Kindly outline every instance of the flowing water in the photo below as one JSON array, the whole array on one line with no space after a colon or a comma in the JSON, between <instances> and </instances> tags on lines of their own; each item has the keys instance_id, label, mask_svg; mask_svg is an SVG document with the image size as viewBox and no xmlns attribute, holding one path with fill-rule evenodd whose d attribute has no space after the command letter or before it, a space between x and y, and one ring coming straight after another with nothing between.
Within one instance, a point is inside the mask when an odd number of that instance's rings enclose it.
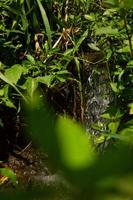
<instances>
[{"instance_id":1,"label":"flowing water","mask_svg":"<svg viewBox=\"0 0 133 200\"><path fill-rule=\"evenodd\" d=\"M111 90L109 82L109 74L107 69L104 65L103 69L102 67L98 67L93 65L89 65L88 76L87 83L85 87L85 97L86 101L85 112L85 118L87 131L93 133L97 134L96 133L92 128L92 124L104 121L104 119L102 119L101 115L106 109L111 101L112 97Z\"/></svg>"}]
</instances>

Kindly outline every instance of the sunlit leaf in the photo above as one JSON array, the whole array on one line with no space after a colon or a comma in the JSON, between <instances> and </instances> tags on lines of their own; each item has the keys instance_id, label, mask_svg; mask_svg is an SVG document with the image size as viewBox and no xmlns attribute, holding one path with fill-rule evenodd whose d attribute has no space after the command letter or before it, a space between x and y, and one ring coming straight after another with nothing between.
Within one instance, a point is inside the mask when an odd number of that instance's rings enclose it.
<instances>
[{"instance_id":1,"label":"sunlit leaf","mask_svg":"<svg viewBox=\"0 0 133 200\"><path fill-rule=\"evenodd\" d=\"M112 90L116 93L120 92L119 91L118 87L118 83L117 82L115 83L116 82L112 82L110 83Z\"/></svg>"},{"instance_id":2,"label":"sunlit leaf","mask_svg":"<svg viewBox=\"0 0 133 200\"><path fill-rule=\"evenodd\" d=\"M95 15L93 14L90 15L86 14L85 13L84 18L87 19L89 21L94 21L95 19Z\"/></svg>"},{"instance_id":3,"label":"sunlit leaf","mask_svg":"<svg viewBox=\"0 0 133 200\"><path fill-rule=\"evenodd\" d=\"M88 43L88 45L91 49L96 51L100 51L100 49L95 45L97 44L92 43Z\"/></svg>"},{"instance_id":4,"label":"sunlit leaf","mask_svg":"<svg viewBox=\"0 0 133 200\"><path fill-rule=\"evenodd\" d=\"M116 120L117 119L121 118L124 114L124 113L119 107L112 105L111 104L101 116L106 119Z\"/></svg>"},{"instance_id":5,"label":"sunlit leaf","mask_svg":"<svg viewBox=\"0 0 133 200\"><path fill-rule=\"evenodd\" d=\"M98 137L96 137L95 142L96 144L100 144L104 142L105 141L105 137L106 136L102 135Z\"/></svg>"},{"instance_id":6,"label":"sunlit leaf","mask_svg":"<svg viewBox=\"0 0 133 200\"><path fill-rule=\"evenodd\" d=\"M129 114L132 115L133 115L133 103L129 103L131 104L128 104L128 106L130 109L129 110Z\"/></svg>"},{"instance_id":7,"label":"sunlit leaf","mask_svg":"<svg viewBox=\"0 0 133 200\"><path fill-rule=\"evenodd\" d=\"M42 16L43 22L45 26L48 39L49 47L50 48L51 48L52 38L51 30L48 18L45 10L40 0L36 0L37 2Z\"/></svg>"},{"instance_id":8,"label":"sunlit leaf","mask_svg":"<svg viewBox=\"0 0 133 200\"><path fill-rule=\"evenodd\" d=\"M1 174L6 177L7 177L11 180L14 185L17 183L17 179L16 175L11 169L5 168L0 168L0 174Z\"/></svg>"},{"instance_id":9,"label":"sunlit leaf","mask_svg":"<svg viewBox=\"0 0 133 200\"><path fill-rule=\"evenodd\" d=\"M118 121L114 122L110 122L108 125L108 127L111 133L113 134L117 133L117 132L120 122Z\"/></svg>"},{"instance_id":10,"label":"sunlit leaf","mask_svg":"<svg viewBox=\"0 0 133 200\"><path fill-rule=\"evenodd\" d=\"M31 97L32 98L36 89L37 89L38 85L38 83L35 78L29 77L28 77L26 81L21 87L22 88L26 90L27 90L27 92L30 98Z\"/></svg>"},{"instance_id":11,"label":"sunlit leaf","mask_svg":"<svg viewBox=\"0 0 133 200\"><path fill-rule=\"evenodd\" d=\"M96 35L115 35L113 36L119 35L119 32L117 28L113 28L110 26L106 26L108 27L101 27L97 29L96 30Z\"/></svg>"},{"instance_id":12,"label":"sunlit leaf","mask_svg":"<svg viewBox=\"0 0 133 200\"><path fill-rule=\"evenodd\" d=\"M22 72L22 66L18 64L14 65L10 68L5 71L5 74L4 74L7 79L11 82L15 84L17 83L21 76Z\"/></svg>"},{"instance_id":13,"label":"sunlit leaf","mask_svg":"<svg viewBox=\"0 0 133 200\"><path fill-rule=\"evenodd\" d=\"M49 87L50 87L52 83L55 78L55 75L47 75L43 77L37 77L36 79L37 81L46 85Z\"/></svg>"},{"instance_id":14,"label":"sunlit leaf","mask_svg":"<svg viewBox=\"0 0 133 200\"><path fill-rule=\"evenodd\" d=\"M35 61L34 57L30 55L26 55L26 58L32 63L30 64L34 64L35 66Z\"/></svg>"},{"instance_id":15,"label":"sunlit leaf","mask_svg":"<svg viewBox=\"0 0 133 200\"><path fill-rule=\"evenodd\" d=\"M94 148L93 147L90 138L88 139L84 130L75 122L67 118L60 117L58 120L56 129L57 131L57 137L59 145L60 152L62 161L64 165L65 166L71 169L75 169L76 170L85 168L89 166L94 162L95 158Z\"/></svg>"}]
</instances>

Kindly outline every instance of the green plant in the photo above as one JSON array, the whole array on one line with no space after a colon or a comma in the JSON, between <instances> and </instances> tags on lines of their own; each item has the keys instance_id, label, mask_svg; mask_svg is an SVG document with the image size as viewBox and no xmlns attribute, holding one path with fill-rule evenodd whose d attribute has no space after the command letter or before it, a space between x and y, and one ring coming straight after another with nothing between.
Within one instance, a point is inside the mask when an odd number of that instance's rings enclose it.
<instances>
[{"instance_id":1,"label":"green plant","mask_svg":"<svg viewBox=\"0 0 133 200\"><path fill-rule=\"evenodd\" d=\"M128 180L128 173L132 177L132 151L132 142L133 122L132 118L133 110L132 100L133 96L133 92L132 88L133 84L132 68L133 64L133 37L132 39L133 27L132 21L133 13L133 4L131 0L108 0L102 1L86 0L78 1L66 0L61 1L21 0L22 1L14 0L11 1L5 0L0 1L0 55L0 71L0 103L9 107L13 107L19 111L21 106L21 98L28 104L27 114L29 118L26 122L30 124L30 131L32 136L49 156L55 166L61 170L74 186L80 190L79 200L85 194L85 199L121 199L132 198L132 192L128 184L127 188L122 186L125 182L125 176ZM101 116L106 121L91 125L100 135L93 138L88 134L74 121L67 117L59 117L45 104L41 101L36 99L36 91L39 87L41 91L41 97L47 97L52 101L54 97L53 93L60 93L66 100L71 102L70 111L66 111L68 107L61 107L61 113L68 113L82 122L84 121L84 83L81 76L87 76L84 63L88 63L88 68L92 65L97 76L101 76L100 67L106 68L105 73L113 95L112 101L106 110ZM92 143L101 144L113 140L116 149L109 149L101 155L97 153ZM30 193L21 195L16 192L16 198L32 199L34 194ZM101 57L96 59L92 57L98 52ZM1 195L4 200L5 194ZM131 186L133 184L131 179Z\"/></svg>"}]
</instances>

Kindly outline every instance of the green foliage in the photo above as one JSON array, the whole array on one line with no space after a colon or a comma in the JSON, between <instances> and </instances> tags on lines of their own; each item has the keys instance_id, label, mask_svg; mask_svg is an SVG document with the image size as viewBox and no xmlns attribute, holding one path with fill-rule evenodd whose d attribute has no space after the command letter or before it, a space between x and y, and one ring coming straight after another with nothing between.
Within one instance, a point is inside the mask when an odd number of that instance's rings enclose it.
<instances>
[{"instance_id":1,"label":"green foliage","mask_svg":"<svg viewBox=\"0 0 133 200\"><path fill-rule=\"evenodd\" d=\"M17 179L16 175L12 170L5 168L0 168L0 174L10 179L10 180L14 185L14 187L17 183Z\"/></svg>"},{"instance_id":2,"label":"green foliage","mask_svg":"<svg viewBox=\"0 0 133 200\"><path fill-rule=\"evenodd\" d=\"M18 0L1 0L0 5L0 99L0 103L19 110L21 98L28 104L27 120L32 137L43 150L47 152L53 163L61 169L75 187L76 186L81 189L81 193L87 189L86 195L93 199L125 199L124 196L132 197L131 190L123 192L122 182L116 181L121 175L123 179L130 172L132 176L133 164L129 152L133 153L131 148L132 144L133 120L132 121L133 109L133 38L133 25L132 21L133 13L133 4L132 0L106 0L102 1L86 0L65 1ZM105 120L92 125L92 128L96 130L99 136L89 137L84 129L69 117L58 117L46 103L43 106L43 101L38 100L39 96L45 96L62 88L67 91L71 84L71 89L76 90L78 95L72 94L74 101L78 96L80 115L80 120L83 121L84 102L83 97L84 83L81 75L86 76L85 62L93 65L95 71L100 75L99 67L106 67L105 77L109 80L107 83L112 91L112 101L106 110L101 116ZM117 149L111 149L103 155L99 155L92 144L93 142L97 145L102 145L113 140ZM12 172L3 170L0 172L9 177L14 184L16 180ZM97 52L101 54L103 58L94 60L93 56ZM36 92L39 87L43 93L36 96ZM25 194L24 199L34 198L30 193L29 197ZM116 196L110 192L115 191ZM75 109L72 116L75 116Z\"/></svg>"}]
</instances>

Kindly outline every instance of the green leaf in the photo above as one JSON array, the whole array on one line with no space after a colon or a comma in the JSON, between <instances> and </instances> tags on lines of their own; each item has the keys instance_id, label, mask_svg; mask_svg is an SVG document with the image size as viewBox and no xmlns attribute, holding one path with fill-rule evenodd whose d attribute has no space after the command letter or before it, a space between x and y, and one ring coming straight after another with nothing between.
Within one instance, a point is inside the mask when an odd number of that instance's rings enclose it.
<instances>
[{"instance_id":1,"label":"green leaf","mask_svg":"<svg viewBox=\"0 0 133 200\"><path fill-rule=\"evenodd\" d=\"M26 57L31 63L31 64L35 65L35 61L34 57L30 55L26 55Z\"/></svg>"},{"instance_id":2,"label":"green leaf","mask_svg":"<svg viewBox=\"0 0 133 200\"><path fill-rule=\"evenodd\" d=\"M93 43L89 43L88 45L91 49L96 51L100 51L100 49L96 46L97 45Z\"/></svg>"},{"instance_id":3,"label":"green leaf","mask_svg":"<svg viewBox=\"0 0 133 200\"><path fill-rule=\"evenodd\" d=\"M8 98L3 98L2 100L5 104L7 107L13 108L17 109L16 108L12 101Z\"/></svg>"},{"instance_id":4,"label":"green leaf","mask_svg":"<svg viewBox=\"0 0 133 200\"><path fill-rule=\"evenodd\" d=\"M101 27L97 29L96 30L96 35L113 35L114 36L119 35L119 32L117 28L113 28L110 26L106 26L108 27Z\"/></svg>"},{"instance_id":5,"label":"green leaf","mask_svg":"<svg viewBox=\"0 0 133 200\"><path fill-rule=\"evenodd\" d=\"M121 110L119 110L121 109L116 106L112 105L110 105L107 109L101 116L102 117L106 119L116 120L121 118L124 114L125 113Z\"/></svg>"},{"instance_id":6,"label":"green leaf","mask_svg":"<svg viewBox=\"0 0 133 200\"><path fill-rule=\"evenodd\" d=\"M133 66L133 60L130 60L127 64L127 66Z\"/></svg>"},{"instance_id":7,"label":"green leaf","mask_svg":"<svg viewBox=\"0 0 133 200\"><path fill-rule=\"evenodd\" d=\"M126 7L126 9L130 9L133 8L133 1L131 0L123 0L122 2L121 0L120 7L121 7L125 9Z\"/></svg>"},{"instance_id":8,"label":"green leaf","mask_svg":"<svg viewBox=\"0 0 133 200\"><path fill-rule=\"evenodd\" d=\"M0 96L3 96L4 94L4 88L0 89Z\"/></svg>"},{"instance_id":9,"label":"green leaf","mask_svg":"<svg viewBox=\"0 0 133 200\"><path fill-rule=\"evenodd\" d=\"M110 83L112 90L116 93L120 92L119 91L118 87L118 83L112 82Z\"/></svg>"},{"instance_id":10,"label":"green leaf","mask_svg":"<svg viewBox=\"0 0 133 200\"><path fill-rule=\"evenodd\" d=\"M118 7L119 3L118 0L104 0L104 4L110 7Z\"/></svg>"},{"instance_id":11,"label":"green leaf","mask_svg":"<svg viewBox=\"0 0 133 200\"><path fill-rule=\"evenodd\" d=\"M0 72L0 79L1 79L8 84L13 87L24 100L25 102L29 102L28 101L18 88L5 76L3 76L5 75Z\"/></svg>"},{"instance_id":12,"label":"green leaf","mask_svg":"<svg viewBox=\"0 0 133 200\"><path fill-rule=\"evenodd\" d=\"M116 134L117 131L120 123L119 121L115 121L117 122L112 122L108 124L108 127L111 133L112 134Z\"/></svg>"},{"instance_id":13,"label":"green leaf","mask_svg":"<svg viewBox=\"0 0 133 200\"><path fill-rule=\"evenodd\" d=\"M20 0L20 4L23 4L24 2L24 0Z\"/></svg>"},{"instance_id":14,"label":"green leaf","mask_svg":"<svg viewBox=\"0 0 133 200\"><path fill-rule=\"evenodd\" d=\"M96 144L100 144L104 142L105 140L105 136L103 135L100 136L95 138L95 142Z\"/></svg>"},{"instance_id":15,"label":"green leaf","mask_svg":"<svg viewBox=\"0 0 133 200\"><path fill-rule=\"evenodd\" d=\"M35 78L29 77L28 77L26 81L21 87L21 88L26 89L29 96L31 99L33 97L34 93L36 90L38 86L37 80Z\"/></svg>"},{"instance_id":16,"label":"green leaf","mask_svg":"<svg viewBox=\"0 0 133 200\"><path fill-rule=\"evenodd\" d=\"M49 87L50 87L52 83L55 78L55 75L47 75L43 77L37 77L36 79L37 81L46 85Z\"/></svg>"},{"instance_id":17,"label":"green leaf","mask_svg":"<svg viewBox=\"0 0 133 200\"><path fill-rule=\"evenodd\" d=\"M130 45L126 46L116 51L119 53L126 53L130 52L130 47L128 46Z\"/></svg>"},{"instance_id":18,"label":"green leaf","mask_svg":"<svg viewBox=\"0 0 133 200\"><path fill-rule=\"evenodd\" d=\"M65 56L70 56L71 55L72 56L74 51L73 47L72 49L68 49L62 54Z\"/></svg>"},{"instance_id":19,"label":"green leaf","mask_svg":"<svg viewBox=\"0 0 133 200\"><path fill-rule=\"evenodd\" d=\"M81 36L77 43L76 44L74 49L76 50L74 51L77 51L82 43L88 35L88 28Z\"/></svg>"},{"instance_id":20,"label":"green leaf","mask_svg":"<svg viewBox=\"0 0 133 200\"><path fill-rule=\"evenodd\" d=\"M0 174L2 174L4 176L8 177L15 186L17 183L17 179L16 175L12 170L5 168L0 168Z\"/></svg>"},{"instance_id":21,"label":"green leaf","mask_svg":"<svg viewBox=\"0 0 133 200\"><path fill-rule=\"evenodd\" d=\"M64 166L72 170L76 170L83 169L87 167L92 165L95 159L95 156L94 149L91 142L92 142L91 139L86 136L86 134L85 130L80 127L77 123L67 118L60 117L57 122L56 130L57 132L57 138L59 145L60 152L62 161Z\"/></svg>"},{"instance_id":22,"label":"green leaf","mask_svg":"<svg viewBox=\"0 0 133 200\"><path fill-rule=\"evenodd\" d=\"M95 15L93 14L87 15L89 14L85 14L84 17L85 19L92 22L93 21L95 21Z\"/></svg>"},{"instance_id":23,"label":"green leaf","mask_svg":"<svg viewBox=\"0 0 133 200\"><path fill-rule=\"evenodd\" d=\"M130 109L129 110L129 114L132 115L133 115L133 103L129 103L131 104L128 104L128 106Z\"/></svg>"},{"instance_id":24,"label":"green leaf","mask_svg":"<svg viewBox=\"0 0 133 200\"><path fill-rule=\"evenodd\" d=\"M45 26L48 39L49 47L50 49L52 46L52 35L50 27L49 21L47 17L45 9L44 9L40 0L36 0L37 2L42 16L43 22Z\"/></svg>"},{"instance_id":25,"label":"green leaf","mask_svg":"<svg viewBox=\"0 0 133 200\"><path fill-rule=\"evenodd\" d=\"M14 65L10 68L6 70L4 74L5 76L11 83L16 84L20 78L22 73L22 66L18 64Z\"/></svg>"}]
</instances>

